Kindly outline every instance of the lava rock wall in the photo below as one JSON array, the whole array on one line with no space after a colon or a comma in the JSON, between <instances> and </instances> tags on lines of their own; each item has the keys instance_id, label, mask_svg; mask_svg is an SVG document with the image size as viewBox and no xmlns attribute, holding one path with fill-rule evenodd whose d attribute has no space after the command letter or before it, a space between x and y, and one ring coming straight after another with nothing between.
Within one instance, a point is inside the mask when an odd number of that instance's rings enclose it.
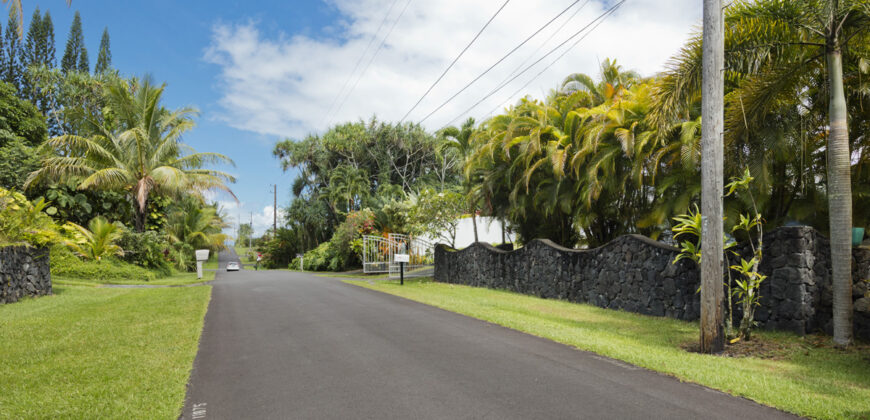
<instances>
[{"instance_id":1,"label":"lava rock wall","mask_svg":"<svg viewBox=\"0 0 870 420\"><path fill-rule=\"evenodd\" d=\"M513 251L506 251L479 242L459 251L441 244L435 247L435 281L506 290L542 297L593 304L600 307L686 320L696 320L700 317L699 272L694 262L682 260L674 264L678 249L639 235L625 235L602 247L586 250L567 249L547 240L534 240L525 246ZM828 240L810 227L782 227L764 235L764 258L759 270L769 276L760 288L761 305L756 312L756 318L762 327L788 330L803 334L819 331L831 332L831 282ZM855 332L858 337L870 338L870 297L867 286L870 279L870 249L855 249L853 261L853 294L855 298ZM752 253L750 246L745 244L736 250L748 258ZM740 307L734 303L735 326L740 320Z\"/></svg>"},{"instance_id":2,"label":"lava rock wall","mask_svg":"<svg viewBox=\"0 0 870 420\"><path fill-rule=\"evenodd\" d=\"M24 246L8 246L0 248L0 304L13 303L26 296L35 296L50 295L52 291L49 262L49 248L32 248Z\"/></svg>"}]
</instances>

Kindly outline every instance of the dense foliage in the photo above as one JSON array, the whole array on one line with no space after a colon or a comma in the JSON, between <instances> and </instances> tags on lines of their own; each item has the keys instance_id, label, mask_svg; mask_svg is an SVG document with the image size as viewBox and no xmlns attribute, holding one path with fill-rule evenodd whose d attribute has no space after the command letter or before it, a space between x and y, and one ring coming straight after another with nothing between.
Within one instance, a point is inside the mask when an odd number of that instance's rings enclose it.
<instances>
[{"instance_id":1,"label":"dense foliage","mask_svg":"<svg viewBox=\"0 0 870 420\"><path fill-rule=\"evenodd\" d=\"M181 141L184 134L194 127L194 108L168 109L161 103L166 86L154 83L148 78L125 78L112 68L108 29L104 29L95 70L91 75L81 16L76 12L61 61L57 63L54 27L49 12L42 13L35 9L28 26L22 29L20 17L11 12L0 46L0 121L0 242L44 246L61 243L53 248L52 272L67 277L106 279L148 279L171 274L172 269L192 270L194 248L220 249L224 246L226 222L216 207L206 203L202 193L213 188L231 193L226 185L233 177L209 167L215 164L233 164L224 155L197 152Z\"/></svg>"}]
</instances>

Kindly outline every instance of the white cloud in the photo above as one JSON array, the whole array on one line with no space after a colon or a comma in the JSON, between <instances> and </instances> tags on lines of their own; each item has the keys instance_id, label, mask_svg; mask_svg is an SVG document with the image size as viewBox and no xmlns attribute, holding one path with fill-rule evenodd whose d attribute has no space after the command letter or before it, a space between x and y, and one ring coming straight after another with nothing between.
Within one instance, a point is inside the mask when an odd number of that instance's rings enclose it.
<instances>
[{"instance_id":1,"label":"white cloud","mask_svg":"<svg viewBox=\"0 0 870 420\"><path fill-rule=\"evenodd\" d=\"M273 226L273 206L264 206L261 212L253 214L253 227L256 236L262 235L265 231ZM278 210L277 221L279 226L283 225L283 222L285 215L284 209L279 207Z\"/></svg>"},{"instance_id":2,"label":"white cloud","mask_svg":"<svg viewBox=\"0 0 870 420\"><path fill-rule=\"evenodd\" d=\"M327 128L329 123L370 117L373 113L386 120L399 120L503 2L494 0L472 4L466 0L413 1L382 49L338 114L325 122L324 116L383 17L391 0L332 0L331 4L341 13L344 25L337 27L343 41L325 40L282 34L270 38L263 35L255 22L216 25L204 59L220 67L222 119L233 127L262 134L297 137ZM623 66L649 76L662 70L664 64L683 44L700 18L700 3L692 0L633 0L626 3L574 49L527 88L524 93L539 97L558 84L564 76L574 72L597 74L598 63L605 58L615 58ZM511 2L409 118L419 120L573 1ZM571 10L425 123L428 129L437 129L481 98L530 55L547 36L572 14ZM533 61L592 20L614 2L593 0L528 63ZM484 117L560 53L556 52L470 113L477 118ZM405 2L400 0L393 12L393 19ZM392 17L380 36L391 26ZM372 49L381 43L379 37Z\"/></svg>"}]
</instances>

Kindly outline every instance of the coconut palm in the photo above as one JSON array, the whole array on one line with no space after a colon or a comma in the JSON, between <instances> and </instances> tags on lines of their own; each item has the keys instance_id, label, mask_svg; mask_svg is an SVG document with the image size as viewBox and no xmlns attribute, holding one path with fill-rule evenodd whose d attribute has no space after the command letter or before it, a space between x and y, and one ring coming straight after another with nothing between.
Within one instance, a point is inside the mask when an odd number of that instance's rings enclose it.
<instances>
[{"instance_id":1,"label":"coconut palm","mask_svg":"<svg viewBox=\"0 0 870 420\"><path fill-rule=\"evenodd\" d=\"M64 242L72 251L81 257L90 260L100 261L105 257L123 254L123 250L115 243L121 236L122 228L115 224L111 223L106 219L101 216L97 216L88 222L88 229L73 223L66 224L73 230L74 240L68 240Z\"/></svg>"},{"instance_id":2,"label":"coconut palm","mask_svg":"<svg viewBox=\"0 0 870 420\"><path fill-rule=\"evenodd\" d=\"M53 181L77 179L79 189L125 190L134 204L137 231L144 231L148 200L151 193L175 194L190 193L199 194L207 190L221 190L233 195L226 183L236 180L225 172L203 168L210 164L233 164L232 160L218 153L199 153L182 142L182 135L195 126L192 117L197 111L187 108L170 111L159 105L166 85L155 86L148 77L138 80L112 82L106 89L106 96L114 118L114 126L92 124L93 136L64 135L55 137L43 144L42 149L55 153L43 160L41 168L31 174L26 182L26 187L44 180Z\"/></svg>"},{"instance_id":3,"label":"coconut palm","mask_svg":"<svg viewBox=\"0 0 870 420\"><path fill-rule=\"evenodd\" d=\"M824 80L826 100L809 104L817 109L827 107L827 191L829 210L834 297L834 341L839 345L848 345L852 341L851 298L851 254L850 233L852 224L851 163L847 105L844 87L844 78L854 77L862 55L867 53L870 36L866 30L870 25L870 3L866 0L760 0L734 2L725 12L726 87L733 90L726 98L726 142L750 136L754 124L768 118L781 107L783 102L794 102L818 76ZM701 36L697 35L681 52L664 78L654 119L661 128L686 111L687 107L700 92ZM796 108L807 105L803 103L794 104Z\"/></svg>"}]
</instances>

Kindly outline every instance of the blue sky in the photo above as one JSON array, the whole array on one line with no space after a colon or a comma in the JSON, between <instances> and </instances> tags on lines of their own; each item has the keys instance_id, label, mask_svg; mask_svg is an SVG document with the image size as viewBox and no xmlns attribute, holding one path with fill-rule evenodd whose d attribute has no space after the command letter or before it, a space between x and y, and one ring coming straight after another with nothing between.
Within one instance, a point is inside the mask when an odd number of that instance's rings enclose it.
<instances>
[{"instance_id":1,"label":"blue sky","mask_svg":"<svg viewBox=\"0 0 870 420\"><path fill-rule=\"evenodd\" d=\"M284 173L270 151L277 140L321 132L335 122L372 117L398 121L503 2L498 0L317 0L299 1L157 0L144 2L73 0L69 9L63 0L23 1L26 21L37 6L50 9L55 27L58 60L62 54L75 9L81 12L86 43L93 68L102 29L109 27L114 66L127 76L148 74L167 83L166 107L194 106L201 111L197 126L184 140L198 150L224 153L234 158L237 167L227 169L239 179L232 187L241 202L237 205L226 197L216 197L234 217L241 212L243 222L253 213L258 233L271 223L271 184L278 183L278 206L289 204L292 173ZM469 114L480 119L518 98L508 95L527 83L523 93L540 97L572 72L596 73L599 61L611 56L625 66L650 75L662 70L665 62L679 48L700 18L700 2L692 0L630 0L580 44L536 78L531 78L552 60L543 61ZM535 1L513 0L409 119L417 121L540 26L571 4L574 0ZM478 100L523 63L530 63L613 4L605 0L592 0L581 9L579 4L424 124L435 131ZM350 74L357 60L367 72Z\"/></svg>"}]
</instances>

